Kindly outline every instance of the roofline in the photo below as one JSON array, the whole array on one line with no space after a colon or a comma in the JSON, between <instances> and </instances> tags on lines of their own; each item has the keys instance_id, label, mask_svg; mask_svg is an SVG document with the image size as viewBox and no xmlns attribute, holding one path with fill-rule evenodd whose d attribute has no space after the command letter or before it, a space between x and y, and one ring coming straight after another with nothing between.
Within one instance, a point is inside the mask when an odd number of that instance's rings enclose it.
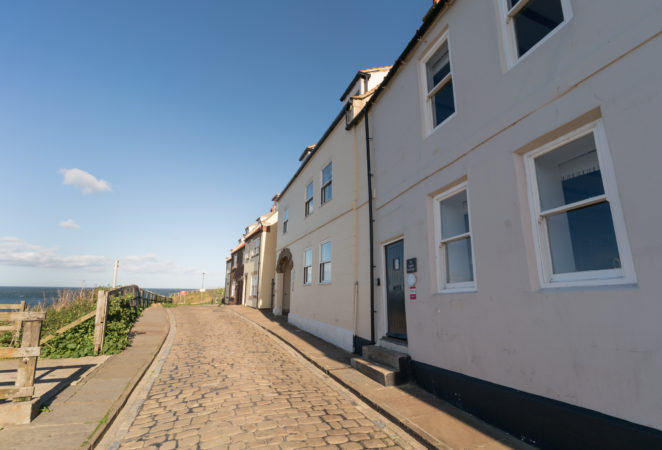
<instances>
[{"instance_id":1,"label":"roofline","mask_svg":"<svg viewBox=\"0 0 662 450\"><path fill-rule=\"evenodd\" d=\"M433 5L423 18L423 23L417 31L404 50L395 62L381 83L375 88L375 92L362 109L361 113L357 114L345 129L351 129L368 111L396 73L406 58L439 15L455 0L441 0ZM311 152L309 157L303 162L285 187L280 193L280 199L282 197L293 182L313 156L319 149L322 144L344 115L347 107L346 104ZM359 71L350 85L350 88L362 72Z\"/></svg>"},{"instance_id":2,"label":"roofline","mask_svg":"<svg viewBox=\"0 0 662 450\"><path fill-rule=\"evenodd\" d=\"M387 86L405 60L423 36L428 30L436 19L456 0L439 0L439 2L433 5L423 18L423 23L417 31L404 50L392 66L390 70L377 88L371 99L367 102L362 111L362 114L358 114L348 125L350 128L354 123L361 116L368 113L368 111L376 101Z\"/></svg>"},{"instance_id":3,"label":"roofline","mask_svg":"<svg viewBox=\"0 0 662 450\"><path fill-rule=\"evenodd\" d=\"M370 78L370 74L360 70L357 73L349 84L346 89L341 96L339 100L342 101L348 94L351 90L351 89L359 78L368 79Z\"/></svg>"},{"instance_id":4,"label":"roofline","mask_svg":"<svg viewBox=\"0 0 662 450\"><path fill-rule=\"evenodd\" d=\"M312 158L314 154L318 151L320 147L340 121L344 117L347 106L345 105L341 110L332 123L325 132L321 138L311 151L309 157L303 161L295 173L287 184L281 192L280 192L278 201L280 200L290 186L301 172L303 169Z\"/></svg>"}]
</instances>

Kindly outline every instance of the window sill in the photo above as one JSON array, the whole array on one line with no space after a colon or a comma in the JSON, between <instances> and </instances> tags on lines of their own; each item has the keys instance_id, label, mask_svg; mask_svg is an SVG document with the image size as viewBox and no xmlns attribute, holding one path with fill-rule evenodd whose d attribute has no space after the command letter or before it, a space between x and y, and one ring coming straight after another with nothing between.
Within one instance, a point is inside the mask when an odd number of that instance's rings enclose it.
<instances>
[{"instance_id":1,"label":"window sill","mask_svg":"<svg viewBox=\"0 0 662 450\"><path fill-rule=\"evenodd\" d=\"M551 290L559 288L572 288L595 287L603 287L627 285L633 286L638 284L636 278L632 276L628 277L622 276L623 277L588 278L572 280L560 280L544 282L541 283L541 290Z\"/></svg>"},{"instance_id":2,"label":"window sill","mask_svg":"<svg viewBox=\"0 0 662 450\"><path fill-rule=\"evenodd\" d=\"M436 292L436 294L446 294L467 293L476 293L477 291L477 287L473 286L471 287L467 287L447 288L443 289Z\"/></svg>"},{"instance_id":3,"label":"window sill","mask_svg":"<svg viewBox=\"0 0 662 450\"><path fill-rule=\"evenodd\" d=\"M429 138L430 137L434 134L448 122L456 116L457 112L458 111L454 111L454 112L440 123L432 128L428 130L427 135L426 133L425 139Z\"/></svg>"},{"instance_id":4,"label":"window sill","mask_svg":"<svg viewBox=\"0 0 662 450\"><path fill-rule=\"evenodd\" d=\"M324 285L330 285L331 283L331 281L322 281L317 284Z\"/></svg>"}]
</instances>

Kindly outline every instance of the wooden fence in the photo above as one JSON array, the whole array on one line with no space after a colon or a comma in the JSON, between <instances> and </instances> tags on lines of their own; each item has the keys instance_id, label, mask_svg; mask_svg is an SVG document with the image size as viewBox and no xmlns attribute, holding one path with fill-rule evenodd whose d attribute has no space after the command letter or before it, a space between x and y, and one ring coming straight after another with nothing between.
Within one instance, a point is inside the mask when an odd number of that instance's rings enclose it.
<instances>
[{"instance_id":1,"label":"wooden fence","mask_svg":"<svg viewBox=\"0 0 662 450\"><path fill-rule=\"evenodd\" d=\"M133 306L149 307L152 303L165 303L170 301L168 298L140 288L135 285L131 285L118 288L108 291L98 290L98 297L97 306L95 314L94 351L97 353L103 348L106 326L108 299L113 296L124 296L131 295L130 302Z\"/></svg>"},{"instance_id":2,"label":"wooden fence","mask_svg":"<svg viewBox=\"0 0 662 450\"><path fill-rule=\"evenodd\" d=\"M25 312L25 302L18 304L0 304L0 310L10 310L10 312L0 312L0 322L14 322L11 326L0 328L4 331L14 331L16 337L20 333L21 325L23 329L20 348L8 347L0 348L0 359L19 359L15 383L13 388L0 388L0 399L11 399L15 401L30 401L34 395L34 383L37 360L40 354L40 348L39 343L42 323L46 316L46 312Z\"/></svg>"}]
</instances>

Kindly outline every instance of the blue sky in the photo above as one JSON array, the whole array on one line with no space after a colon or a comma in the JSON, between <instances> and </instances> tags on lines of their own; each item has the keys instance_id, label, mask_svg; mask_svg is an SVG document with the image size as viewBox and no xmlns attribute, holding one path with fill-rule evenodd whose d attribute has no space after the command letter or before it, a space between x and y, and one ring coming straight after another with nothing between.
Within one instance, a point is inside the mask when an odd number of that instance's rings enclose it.
<instances>
[{"instance_id":1,"label":"blue sky","mask_svg":"<svg viewBox=\"0 0 662 450\"><path fill-rule=\"evenodd\" d=\"M45 1L3 3L0 25L0 285L77 286L111 284L113 259L120 259L118 283L158 288L200 288L202 271L207 272L205 287L222 287L226 257L246 226L270 209L272 196L284 187L298 166L297 158L305 146L317 142L340 109L339 97L358 69L393 64L419 26L432 0L406 0L162 1Z\"/></svg>"}]
</instances>

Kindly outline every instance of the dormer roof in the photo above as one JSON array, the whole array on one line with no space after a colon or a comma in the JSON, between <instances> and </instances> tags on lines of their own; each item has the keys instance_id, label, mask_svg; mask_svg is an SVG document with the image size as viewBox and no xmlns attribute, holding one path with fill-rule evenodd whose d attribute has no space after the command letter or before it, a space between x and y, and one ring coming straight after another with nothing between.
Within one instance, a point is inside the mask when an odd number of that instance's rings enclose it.
<instances>
[{"instance_id":1,"label":"dormer roof","mask_svg":"<svg viewBox=\"0 0 662 450\"><path fill-rule=\"evenodd\" d=\"M341 96L339 101L345 101L348 95L349 95L359 79L368 80L373 73L380 72L387 72L393 66L385 66L363 69L358 71Z\"/></svg>"}]
</instances>

